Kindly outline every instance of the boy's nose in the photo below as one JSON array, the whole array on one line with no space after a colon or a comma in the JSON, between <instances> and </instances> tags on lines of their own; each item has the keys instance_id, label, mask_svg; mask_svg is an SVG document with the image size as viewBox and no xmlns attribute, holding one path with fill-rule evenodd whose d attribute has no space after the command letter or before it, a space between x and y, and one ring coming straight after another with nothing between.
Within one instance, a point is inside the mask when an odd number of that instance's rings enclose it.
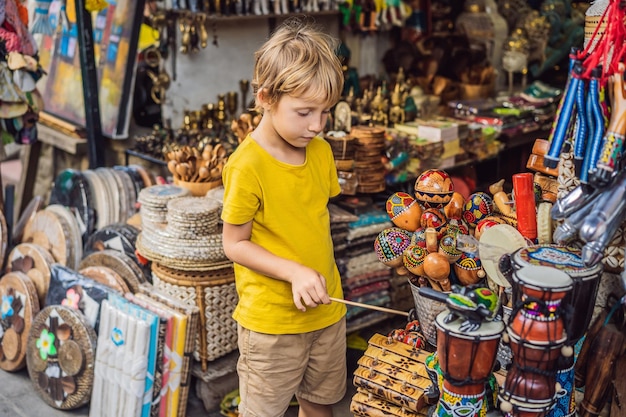
<instances>
[{"instance_id":1,"label":"boy's nose","mask_svg":"<svg viewBox=\"0 0 626 417\"><path fill-rule=\"evenodd\" d=\"M323 129L325 122L325 117L324 115L319 118L314 118L311 122L309 126L309 129L311 132L320 133Z\"/></svg>"}]
</instances>

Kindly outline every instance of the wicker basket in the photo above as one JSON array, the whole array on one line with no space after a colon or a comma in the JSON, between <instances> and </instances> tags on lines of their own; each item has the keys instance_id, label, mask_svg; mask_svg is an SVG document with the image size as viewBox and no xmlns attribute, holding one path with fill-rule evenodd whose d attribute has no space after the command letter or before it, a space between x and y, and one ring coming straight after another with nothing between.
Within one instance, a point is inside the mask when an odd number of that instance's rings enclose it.
<instances>
[{"instance_id":1,"label":"wicker basket","mask_svg":"<svg viewBox=\"0 0 626 417\"><path fill-rule=\"evenodd\" d=\"M222 268L200 272L181 271L166 267L158 263L152 263L153 285L158 289L164 292L188 305L197 306L200 311L205 313L200 315L200 330L196 342L196 347L194 351L194 358L200 362L204 371L208 362L223 356L237 348L237 326L232 316L233 312L238 300L232 263Z\"/></svg>"},{"instance_id":2,"label":"wicker basket","mask_svg":"<svg viewBox=\"0 0 626 417\"><path fill-rule=\"evenodd\" d=\"M423 334L428 342L435 347L437 346L437 330L435 320L438 314L442 312L446 308L446 304L423 296L419 294L419 288L409 278L409 282L415 305L417 317Z\"/></svg>"}]
</instances>

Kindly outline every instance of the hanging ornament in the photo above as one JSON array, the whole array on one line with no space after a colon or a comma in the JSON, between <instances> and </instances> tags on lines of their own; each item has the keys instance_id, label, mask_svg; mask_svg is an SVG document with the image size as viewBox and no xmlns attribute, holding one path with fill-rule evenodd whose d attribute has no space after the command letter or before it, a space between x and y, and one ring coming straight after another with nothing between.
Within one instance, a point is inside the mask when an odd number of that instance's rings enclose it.
<instances>
[{"instance_id":1,"label":"hanging ornament","mask_svg":"<svg viewBox=\"0 0 626 417\"><path fill-rule=\"evenodd\" d=\"M109 4L106 1L102 0L86 0L85 7L86 10L91 13L92 12L99 12L103 10L108 7Z\"/></svg>"},{"instance_id":2,"label":"hanging ornament","mask_svg":"<svg viewBox=\"0 0 626 417\"><path fill-rule=\"evenodd\" d=\"M33 24L31 28L31 33L34 34L40 33L41 34L51 36L53 35L53 29L50 23L49 18L49 10L52 0L39 0L35 2L35 8L34 15Z\"/></svg>"}]
</instances>

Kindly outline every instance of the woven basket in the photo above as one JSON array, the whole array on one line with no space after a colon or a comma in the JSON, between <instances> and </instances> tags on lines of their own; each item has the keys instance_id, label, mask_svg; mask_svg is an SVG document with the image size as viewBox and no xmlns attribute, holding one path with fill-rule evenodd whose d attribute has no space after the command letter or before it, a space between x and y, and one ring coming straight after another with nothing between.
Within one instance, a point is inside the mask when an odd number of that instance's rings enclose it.
<instances>
[{"instance_id":1,"label":"woven basket","mask_svg":"<svg viewBox=\"0 0 626 417\"><path fill-rule=\"evenodd\" d=\"M435 320L438 314L442 312L446 308L446 304L423 296L419 294L419 287L413 284L409 278L410 287L412 292L418 319L422 332L429 343L436 348L437 344L437 332Z\"/></svg>"},{"instance_id":2,"label":"woven basket","mask_svg":"<svg viewBox=\"0 0 626 417\"><path fill-rule=\"evenodd\" d=\"M200 311L205 313L200 315L200 327L204 331L199 331L193 357L201 363L204 370L208 362L223 356L237 348L237 326L232 316L233 312L238 300L232 263L220 269L198 272L181 271L166 267L157 263L152 263L153 286L188 305L197 306Z\"/></svg>"}]
</instances>

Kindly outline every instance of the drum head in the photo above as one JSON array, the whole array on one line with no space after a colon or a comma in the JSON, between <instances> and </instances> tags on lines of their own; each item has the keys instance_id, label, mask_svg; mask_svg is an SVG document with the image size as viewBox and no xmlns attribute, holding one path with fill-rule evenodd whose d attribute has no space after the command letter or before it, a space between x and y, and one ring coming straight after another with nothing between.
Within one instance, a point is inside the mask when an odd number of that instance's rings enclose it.
<instances>
[{"instance_id":1,"label":"drum head","mask_svg":"<svg viewBox=\"0 0 626 417\"><path fill-rule=\"evenodd\" d=\"M519 269L525 266L530 265L548 266L554 268L562 270L568 274L573 279L579 277L583 279L592 279L602 272L603 266L602 262L593 266L585 266L581 258L581 250L573 247L554 245L535 245L522 248L518 250L512 255L511 260L514 268Z\"/></svg>"},{"instance_id":2,"label":"drum head","mask_svg":"<svg viewBox=\"0 0 626 417\"><path fill-rule=\"evenodd\" d=\"M503 320L483 321L478 329L473 331L461 331L460 328L461 324L465 321L464 318L460 317L446 324L444 320L448 315L450 311L446 310L437 315L436 320L436 324L437 328L454 336L462 339L473 340L479 338L483 340L499 339L505 327Z\"/></svg>"},{"instance_id":3,"label":"drum head","mask_svg":"<svg viewBox=\"0 0 626 417\"><path fill-rule=\"evenodd\" d=\"M479 250L481 262L490 283L490 289L494 283L499 287L509 288L510 284L499 270L498 265L500 259L503 255L512 253L519 249L527 246L527 241L515 227L507 224L497 224L483 231L480 237Z\"/></svg>"},{"instance_id":4,"label":"drum head","mask_svg":"<svg viewBox=\"0 0 626 417\"><path fill-rule=\"evenodd\" d=\"M569 275L564 271L554 267L539 265L527 265L513 273L513 280L519 285L539 290L544 290L552 292L558 292L571 290L573 283Z\"/></svg>"}]
</instances>

